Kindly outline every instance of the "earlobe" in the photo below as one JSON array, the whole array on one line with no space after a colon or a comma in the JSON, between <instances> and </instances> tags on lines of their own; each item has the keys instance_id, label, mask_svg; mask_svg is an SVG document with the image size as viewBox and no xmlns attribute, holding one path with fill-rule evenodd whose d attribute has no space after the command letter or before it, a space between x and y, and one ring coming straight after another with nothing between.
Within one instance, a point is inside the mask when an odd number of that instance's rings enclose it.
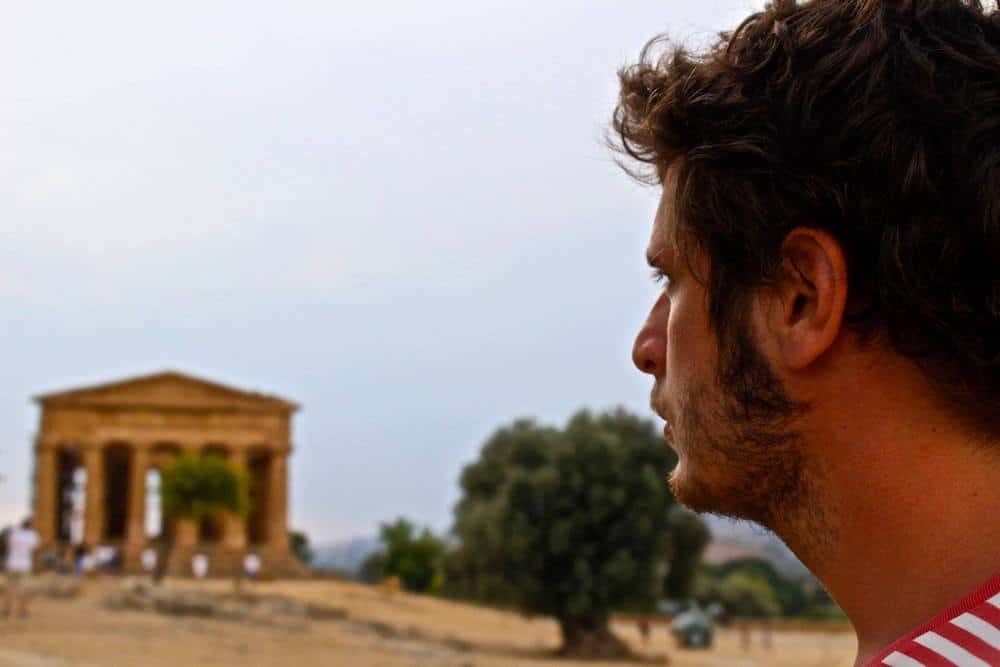
<instances>
[{"instance_id":1,"label":"earlobe","mask_svg":"<svg viewBox=\"0 0 1000 667\"><path fill-rule=\"evenodd\" d=\"M780 322L774 323L773 329L777 331L782 355L787 366L793 369L803 369L825 354L833 345L840 333L847 299L847 279L846 262L842 248L838 241L825 231L808 228L796 228L787 235L782 247L783 267L776 289L778 293Z\"/></svg>"}]
</instances>

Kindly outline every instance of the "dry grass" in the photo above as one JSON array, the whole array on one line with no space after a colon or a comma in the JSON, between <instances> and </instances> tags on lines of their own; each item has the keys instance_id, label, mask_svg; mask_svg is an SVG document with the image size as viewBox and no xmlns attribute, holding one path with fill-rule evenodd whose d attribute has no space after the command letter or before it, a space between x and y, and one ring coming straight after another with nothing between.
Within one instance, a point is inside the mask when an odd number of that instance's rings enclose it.
<instances>
[{"instance_id":1,"label":"dry grass","mask_svg":"<svg viewBox=\"0 0 1000 667\"><path fill-rule=\"evenodd\" d=\"M503 667L515 665L527 667L610 667L611 663L582 663L549 658L559 641L556 623L546 619L526 619L514 614L402 593L389 596L374 588L336 581L294 581L257 584L258 593L276 593L346 609L348 620L300 621L264 627L217 620L169 617L146 612L107 611L99 604L114 582L87 582L83 596L73 601L37 599L30 620L0 621L0 667L90 667L203 665L217 667L295 667L312 665L374 667ZM675 648L665 625L654 625L651 643L643 647L633 623L617 623L614 630L641 653L676 667L846 667L852 664L856 644L850 633L774 632L771 650L761 648L758 635L749 651L742 650L738 631L721 631L713 651L682 651ZM206 589L229 590L228 581L204 583Z\"/></svg>"}]
</instances>

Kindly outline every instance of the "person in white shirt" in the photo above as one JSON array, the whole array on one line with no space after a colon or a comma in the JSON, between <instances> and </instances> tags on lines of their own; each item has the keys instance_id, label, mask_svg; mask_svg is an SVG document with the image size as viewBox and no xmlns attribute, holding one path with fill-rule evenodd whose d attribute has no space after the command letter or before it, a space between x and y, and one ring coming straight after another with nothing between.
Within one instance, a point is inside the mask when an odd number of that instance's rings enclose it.
<instances>
[{"instance_id":1,"label":"person in white shirt","mask_svg":"<svg viewBox=\"0 0 1000 667\"><path fill-rule=\"evenodd\" d=\"M6 593L4 602L3 615L9 618L13 612L16 600L19 616L24 617L28 616L30 574L32 570L33 553L40 543L39 535L32 528L32 520L28 518L22 522L20 527L12 529L7 536L5 565L6 575Z\"/></svg>"},{"instance_id":2,"label":"person in white shirt","mask_svg":"<svg viewBox=\"0 0 1000 667\"><path fill-rule=\"evenodd\" d=\"M207 575L209 567L209 561L208 556L202 553L198 553L193 556L191 565L194 576L198 579L204 579Z\"/></svg>"},{"instance_id":3,"label":"person in white shirt","mask_svg":"<svg viewBox=\"0 0 1000 667\"><path fill-rule=\"evenodd\" d=\"M141 564L144 571L149 574L152 574L156 566L157 560L157 553L155 549L151 547L146 547L141 554Z\"/></svg>"},{"instance_id":4,"label":"person in white shirt","mask_svg":"<svg viewBox=\"0 0 1000 667\"><path fill-rule=\"evenodd\" d=\"M245 576L250 580L254 580L256 577L261 567L261 559L255 552L249 552L244 558L243 564Z\"/></svg>"},{"instance_id":5,"label":"person in white shirt","mask_svg":"<svg viewBox=\"0 0 1000 667\"><path fill-rule=\"evenodd\" d=\"M114 548L108 545L97 545L93 551L94 563L94 569L103 575L109 572L112 561L114 557Z\"/></svg>"}]
</instances>

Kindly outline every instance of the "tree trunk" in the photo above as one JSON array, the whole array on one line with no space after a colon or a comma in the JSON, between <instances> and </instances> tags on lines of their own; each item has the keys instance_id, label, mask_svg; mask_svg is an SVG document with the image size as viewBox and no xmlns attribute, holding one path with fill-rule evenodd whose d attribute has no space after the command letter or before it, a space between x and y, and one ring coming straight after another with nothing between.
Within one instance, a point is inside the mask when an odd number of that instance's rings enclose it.
<instances>
[{"instance_id":1,"label":"tree trunk","mask_svg":"<svg viewBox=\"0 0 1000 667\"><path fill-rule=\"evenodd\" d=\"M560 619L560 627L563 639L563 645L558 652L559 656L577 659L591 659L612 660L633 658L634 655L627 645L610 631L607 618L579 619Z\"/></svg>"},{"instance_id":2,"label":"tree trunk","mask_svg":"<svg viewBox=\"0 0 1000 667\"><path fill-rule=\"evenodd\" d=\"M238 598L242 595L243 591L244 570L243 565L246 554L246 550L245 548L240 551L240 555L234 572L234 588L235 594Z\"/></svg>"}]
</instances>

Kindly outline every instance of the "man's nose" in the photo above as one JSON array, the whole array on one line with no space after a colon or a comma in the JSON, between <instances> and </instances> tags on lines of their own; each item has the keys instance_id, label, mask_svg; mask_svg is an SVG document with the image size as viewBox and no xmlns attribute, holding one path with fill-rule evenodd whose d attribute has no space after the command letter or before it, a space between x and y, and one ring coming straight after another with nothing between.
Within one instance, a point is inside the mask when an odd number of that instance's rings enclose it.
<instances>
[{"instance_id":1,"label":"man's nose","mask_svg":"<svg viewBox=\"0 0 1000 667\"><path fill-rule=\"evenodd\" d=\"M666 331L668 306L658 301L640 330L633 345L632 356L634 365L641 371L659 378L665 373L666 353Z\"/></svg>"}]
</instances>

